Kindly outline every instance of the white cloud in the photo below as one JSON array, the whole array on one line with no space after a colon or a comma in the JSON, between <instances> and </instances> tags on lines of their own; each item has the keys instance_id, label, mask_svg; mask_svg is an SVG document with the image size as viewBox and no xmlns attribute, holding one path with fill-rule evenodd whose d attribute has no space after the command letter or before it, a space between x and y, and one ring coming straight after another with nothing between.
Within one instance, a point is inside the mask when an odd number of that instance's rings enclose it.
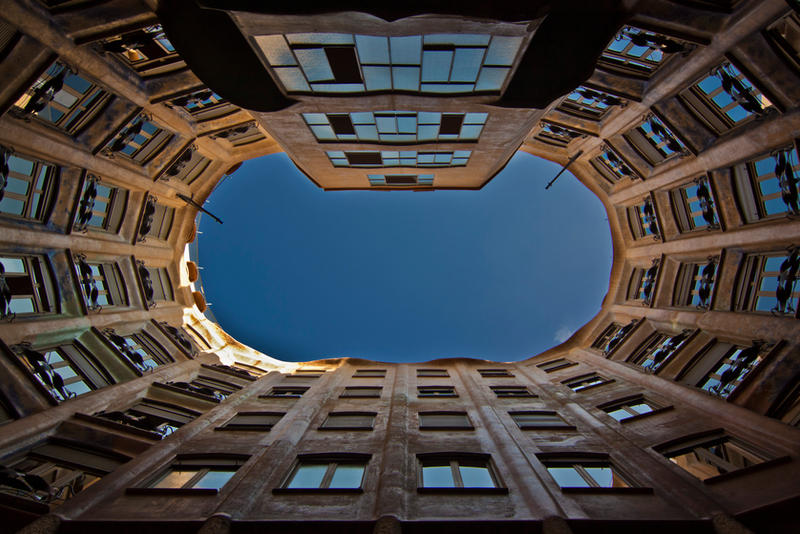
<instances>
[{"instance_id":1,"label":"white cloud","mask_svg":"<svg viewBox=\"0 0 800 534\"><path fill-rule=\"evenodd\" d=\"M573 335L576 329L567 326L563 326L557 330L554 335L554 340L558 343L562 343L566 341L569 337Z\"/></svg>"}]
</instances>

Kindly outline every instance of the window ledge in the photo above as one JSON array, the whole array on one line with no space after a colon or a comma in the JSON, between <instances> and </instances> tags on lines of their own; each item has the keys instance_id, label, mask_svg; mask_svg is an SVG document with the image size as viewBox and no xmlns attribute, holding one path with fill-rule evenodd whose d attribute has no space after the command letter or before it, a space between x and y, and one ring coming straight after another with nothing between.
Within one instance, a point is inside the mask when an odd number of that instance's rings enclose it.
<instances>
[{"instance_id":1,"label":"window ledge","mask_svg":"<svg viewBox=\"0 0 800 534\"><path fill-rule=\"evenodd\" d=\"M536 424L528 424L520 426L520 430L558 430L573 431L577 429L577 427L573 425L548 425L544 424L540 425Z\"/></svg>"},{"instance_id":2,"label":"window ledge","mask_svg":"<svg viewBox=\"0 0 800 534\"><path fill-rule=\"evenodd\" d=\"M508 488L502 487L441 487L418 487L416 492L423 494L448 494L453 495L466 494L485 495L508 494Z\"/></svg>"},{"instance_id":3,"label":"window ledge","mask_svg":"<svg viewBox=\"0 0 800 534\"><path fill-rule=\"evenodd\" d=\"M592 389L609 384L613 383L616 381L614 379L610 379L601 383L591 385L580 389L576 391L577 390L571 390L575 393L578 394L588 390Z\"/></svg>"},{"instance_id":4,"label":"window ledge","mask_svg":"<svg viewBox=\"0 0 800 534\"><path fill-rule=\"evenodd\" d=\"M222 426L213 428L216 431L250 431L269 432L273 426L260 426L256 425L246 426L238 426L233 425L229 426Z\"/></svg>"},{"instance_id":5,"label":"window ledge","mask_svg":"<svg viewBox=\"0 0 800 534\"><path fill-rule=\"evenodd\" d=\"M562 493L575 494L653 494L654 492L653 488L649 487L569 487L561 488Z\"/></svg>"},{"instance_id":6,"label":"window ledge","mask_svg":"<svg viewBox=\"0 0 800 534\"><path fill-rule=\"evenodd\" d=\"M791 460L789 456L782 456L764 462L733 471L728 473L722 474L708 478L702 481L705 484L713 484L725 481L734 478L745 475L782 464L787 463Z\"/></svg>"},{"instance_id":7,"label":"window ledge","mask_svg":"<svg viewBox=\"0 0 800 534\"><path fill-rule=\"evenodd\" d=\"M422 430L432 430L436 431L451 430L456 430L471 431L475 429L473 425L467 426L420 426L419 429Z\"/></svg>"},{"instance_id":8,"label":"window ledge","mask_svg":"<svg viewBox=\"0 0 800 534\"><path fill-rule=\"evenodd\" d=\"M363 488L275 488L271 490L273 494L359 494L363 493Z\"/></svg>"},{"instance_id":9,"label":"window ledge","mask_svg":"<svg viewBox=\"0 0 800 534\"><path fill-rule=\"evenodd\" d=\"M374 427L368 426L343 426L339 427L318 427L317 430L322 431L337 431L341 430L350 431L372 431Z\"/></svg>"},{"instance_id":10,"label":"window ledge","mask_svg":"<svg viewBox=\"0 0 800 534\"><path fill-rule=\"evenodd\" d=\"M340 398L380 398L380 395L340 395L339 399Z\"/></svg>"},{"instance_id":11,"label":"window ledge","mask_svg":"<svg viewBox=\"0 0 800 534\"><path fill-rule=\"evenodd\" d=\"M132 434L136 436L143 437L155 441L160 441L164 436L153 431L149 431L107 419L78 412L74 413L75 418L89 423L115 430Z\"/></svg>"},{"instance_id":12,"label":"window ledge","mask_svg":"<svg viewBox=\"0 0 800 534\"><path fill-rule=\"evenodd\" d=\"M650 412L645 413L630 417L619 421L620 424L626 424L632 422L638 421L645 418L659 414L660 414L674 410L674 406L667 406L665 407L659 408Z\"/></svg>"},{"instance_id":13,"label":"window ledge","mask_svg":"<svg viewBox=\"0 0 800 534\"><path fill-rule=\"evenodd\" d=\"M210 488L156 488L134 487L130 487L125 490L126 495L154 495L177 496L210 496L217 495L219 491L218 489Z\"/></svg>"}]
</instances>

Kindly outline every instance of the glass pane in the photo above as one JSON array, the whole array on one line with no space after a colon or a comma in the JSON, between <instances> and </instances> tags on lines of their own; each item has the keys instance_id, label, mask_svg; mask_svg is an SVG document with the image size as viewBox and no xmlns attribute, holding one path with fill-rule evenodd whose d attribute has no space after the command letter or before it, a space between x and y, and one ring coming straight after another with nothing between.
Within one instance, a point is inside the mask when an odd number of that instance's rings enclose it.
<instances>
[{"instance_id":1,"label":"glass pane","mask_svg":"<svg viewBox=\"0 0 800 534\"><path fill-rule=\"evenodd\" d=\"M421 49L422 41L421 36L408 36L404 37L390 37L391 55L392 64L404 64L419 65L421 61Z\"/></svg>"},{"instance_id":2,"label":"glass pane","mask_svg":"<svg viewBox=\"0 0 800 534\"><path fill-rule=\"evenodd\" d=\"M600 487L627 487L627 484L614 474L612 468L609 466L605 467L585 467L585 469L590 476L595 480Z\"/></svg>"},{"instance_id":3,"label":"glass pane","mask_svg":"<svg viewBox=\"0 0 800 534\"><path fill-rule=\"evenodd\" d=\"M15 273L26 273L24 262L22 259L16 258L12 258L4 257L0 258L0 262L3 266L6 274Z\"/></svg>"},{"instance_id":4,"label":"glass pane","mask_svg":"<svg viewBox=\"0 0 800 534\"><path fill-rule=\"evenodd\" d=\"M13 296L9 306L10 311L17 314L34 313L35 309L34 304L32 298L28 297L20 298L13 298Z\"/></svg>"},{"instance_id":5,"label":"glass pane","mask_svg":"<svg viewBox=\"0 0 800 534\"><path fill-rule=\"evenodd\" d=\"M505 68L496 68L484 67L481 71L477 84L475 86L475 91L499 91L504 81L509 69Z\"/></svg>"},{"instance_id":6,"label":"glass pane","mask_svg":"<svg viewBox=\"0 0 800 534\"><path fill-rule=\"evenodd\" d=\"M301 464L296 470L291 480L287 486L289 488L319 488L328 467L328 463L322 464Z\"/></svg>"},{"instance_id":7,"label":"glass pane","mask_svg":"<svg viewBox=\"0 0 800 534\"><path fill-rule=\"evenodd\" d=\"M193 488L202 489L218 489L223 487L234 474L236 471L226 470L213 470L204 475L201 479L192 486Z\"/></svg>"},{"instance_id":8,"label":"glass pane","mask_svg":"<svg viewBox=\"0 0 800 534\"><path fill-rule=\"evenodd\" d=\"M358 488L361 486L361 482L365 466L361 465L355 465L339 464L336 469L329 486L331 488Z\"/></svg>"},{"instance_id":9,"label":"glass pane","mask_svg":"<svg viewBox=\"0 0 800 534\"><path fill-rule=\"evenodd\" d=\"M187 470L173 469L153 485L154 488L180 488L185 484L193 477L197 474L198 470Z\"/></svg>"},{"instance_id":10,"label":"glass pane","mask_svg":"<svg viewBox=\"0 0 800 534\"><path fill-rule=\"evenodd\" d=\"M31 175L33 168L33 162L11 155L8 160L8 164L11 171L19 173L25 175Z\"/></svg>"},{"instance_id":11,"label":"glass pane","mask_svg":"<svg viewBox=\"0 0 800 534\"><path fill-rule=\"evenodd\" d=\"M609 415L618 421L620 421L628 418L632 416L628 412L623 409L617 409L607 413L609 414Z\"/></svg>"},{"instance_id":12,"label":"glass pane","mask_svg":"<svg viewBox=\"0 0 800 534\"><path fill-rule=\"evenodd\" d=\"M291 52L282 35L270 35L268 36L257 36L256 40L264 53L270 65L296 65L296 62Z\"/></svg>"},{"instance_id":13,"label":"glass pane","mask_svg":"<svg viewBox=\"0 0 800 534\"><path fill-rule=\"evenodd\" d=\"M361 64L389 64L389 49L388 38L381 36L374 36L356 35L356 43L358 54Z\"/></svg>"},{"instance_id":14,"label":"glass pane","mask_svg":"<svg viewBox=\"0 0 800 534\"><path fill-rule=\"evenodd\" d=\"M419 90L419 67L392 67L393 77L394 89L403 90L415 91Z\"/></svg>"},{"instance_id":15,"label":"glass pane","mask_svg":"<svg viewBox=\"0 0 800 534\"><path fill-rule=\"evenodd\" d=\"M569 487L591 487L577 472L573 467L547 467L548 471L561 488Z\"/></svg>"},{"instance_id":16,"label":"glass pane","mask_svg":"<svg viewBox=\"0 0 800 534\"><path fill-rule=\"evenodd\" d=\"M423 480L423 487L455 487L450 464L443 466L423 466L422 472Z\"/></svg>"},{"instance_id":17,"label":"glass pane","mask_svg":"<svg viewBox=\"0 0 800 534\"><path fill-rule=\"evenodd\" d=\"M468 466L461 465L459 468L464 487L495 487L495 485L488 468L484 467Z\"/></svg>"},{"instance_id":18,"label":"glass pane","mask_svg":"<svg viewBox=\"0 0 800 534\"><path fill-rule=\"evenodd\" d=\"M512 65L518 49L522 41L522 37L494 36L488 49L484 63L486 65L499 65L510 66Z\"/></svg>"},{"instance_id":19,"label":"glass pane","mask_svg":"<svg viewBox=\"0 0 800 534\"><path fill-rule=\"evenodd\" d=\"M303 49L295 50L295 53L307 77L309 82L324 81L330 81L335 79L323 47L317 49Z\"/></svg>"}]
</instances>

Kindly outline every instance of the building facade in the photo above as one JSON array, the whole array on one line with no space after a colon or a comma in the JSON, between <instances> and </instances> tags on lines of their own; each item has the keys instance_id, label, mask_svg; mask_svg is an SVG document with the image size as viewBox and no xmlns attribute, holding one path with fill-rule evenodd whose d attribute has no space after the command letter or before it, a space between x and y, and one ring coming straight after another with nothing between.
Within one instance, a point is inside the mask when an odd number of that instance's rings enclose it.
<instances>
[{"instance_id":1,"label":"building facade","mask_svg":"<svg viewBox=\"0 0 800 534\"><path fill-rule=\"evenodd\" d=\"M800 6L786 0L675 0L533 3L524 7L438 4L383 7L354 1L336 13L313 2L275 8L248 1L4 0L0 14L0 143L2 182L0 202L0 508L7 532L304 532L325 529L342 532L508 531L513 532L793 532L799 523L794 511L800 498L800 287L800 206L798 196L800 110ZM296 364L276 360L236 342L208 317L197 263L196 216L218 182L247 160L283 150L322 189L478 189L495 176L518 149L561 163L598 196L607 209L614 250L608 293L599 314L560 346L511 364L456 357L415 364L389 364L346 358Z\"/></svg>"}]
</instances>

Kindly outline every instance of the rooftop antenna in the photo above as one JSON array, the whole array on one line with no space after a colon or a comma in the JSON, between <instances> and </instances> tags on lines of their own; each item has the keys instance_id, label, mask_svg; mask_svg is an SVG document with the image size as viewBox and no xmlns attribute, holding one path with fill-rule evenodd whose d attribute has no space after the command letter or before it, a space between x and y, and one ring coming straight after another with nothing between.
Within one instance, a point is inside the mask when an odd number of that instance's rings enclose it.
<instances>
[{"instance_id":1,"label":"rooftop antenna","mask_svg":"<svg viewBox=\"0 0 800 534\"><path fill-rule=\"evenodd\" d=\"M223 224L223 221L210 212L204 208L190 197L188 197L180 193L176 193L177 197L178 197L188 204L195 207L203 212L207 214L220 224Z\"/></svg>"},{"instance_id":2,"label":"rooftop antenna","mask_svg":"<svg viewBox=\"0 0 800 534\"><path fill-rule=\"evenodd\" d=\"M557 179L576 159L582 155L583 151L581 150L574 154L564 166L550 182L546 185L545 190L549 189Z\"/></svg>"}]
</instances>

